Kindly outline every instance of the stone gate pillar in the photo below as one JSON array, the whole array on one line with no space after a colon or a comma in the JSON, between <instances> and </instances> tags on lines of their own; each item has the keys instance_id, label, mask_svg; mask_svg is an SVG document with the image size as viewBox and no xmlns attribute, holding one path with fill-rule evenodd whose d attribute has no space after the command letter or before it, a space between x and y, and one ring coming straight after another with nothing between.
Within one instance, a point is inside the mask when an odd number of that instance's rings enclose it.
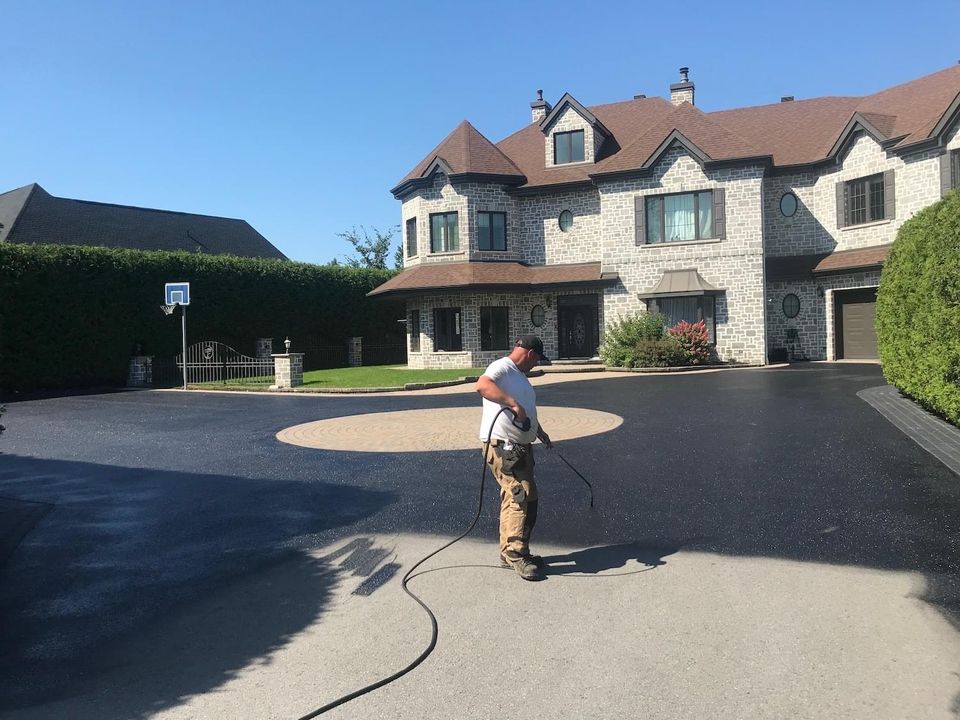
<instances>
[{"instance_id":1,"label":"stone gate pillar","mask_svg":"<svg viewBox=\"0 0 960 720\"><path fill-rule=\"evenodd\" d=\"M275 376L275 384L270 387L270 389L286 389L303 385L303 363L304 353L286 353L284 354L271 354L274 360Z\"/></svg>"}]
</instances>

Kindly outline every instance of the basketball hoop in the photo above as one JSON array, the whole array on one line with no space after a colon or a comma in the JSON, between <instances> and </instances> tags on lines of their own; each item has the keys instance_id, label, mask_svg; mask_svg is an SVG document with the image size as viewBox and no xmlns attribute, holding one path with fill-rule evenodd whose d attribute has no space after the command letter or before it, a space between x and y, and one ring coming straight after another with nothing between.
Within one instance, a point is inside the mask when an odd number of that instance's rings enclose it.
<instances>
[{"instance_id":1,"label":"basketball hoop","mask_svg":"<svg viewBox=\"0 0 960 720\"><path fill-rule=\"evenodd\" d=\"M171 315L174 311L178 304L174 303L175 304L163 304L160 306L165 315Z\"/></svg>"}]
</instances>

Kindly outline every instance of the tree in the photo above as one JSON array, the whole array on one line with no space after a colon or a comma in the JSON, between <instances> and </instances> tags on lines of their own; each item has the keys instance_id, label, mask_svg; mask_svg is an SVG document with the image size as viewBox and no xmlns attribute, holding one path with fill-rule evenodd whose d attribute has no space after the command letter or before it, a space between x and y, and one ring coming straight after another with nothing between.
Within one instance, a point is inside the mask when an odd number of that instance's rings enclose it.
<instances>
[{"instance_id":1,"label":"tree","mask_svg":"<svg viewBox=\"0 0 960 720\"><path fill-rule=\"evenodd\" d=\"M401 244L397 246L394 256L394 267L397 269L402 269L404 265L404 261L403 246L402 241Z\"/></svg>"},{"instance_id":2,"label":"tree","mask_svg":"<svg viewBox=\"0 0 960 720\"><path fill-rule=\"evenodd\" d=\"M344 260L348 266L358 268L387 269L387 261L392 240L398 229L398 225L385 231L380 231L375 226L371 228L372 236L362 224L358 232L355 226L348 231L337 233L337 236L350 243L356 252L356 256L345 256Z\"/></svg>"}]
</instances>

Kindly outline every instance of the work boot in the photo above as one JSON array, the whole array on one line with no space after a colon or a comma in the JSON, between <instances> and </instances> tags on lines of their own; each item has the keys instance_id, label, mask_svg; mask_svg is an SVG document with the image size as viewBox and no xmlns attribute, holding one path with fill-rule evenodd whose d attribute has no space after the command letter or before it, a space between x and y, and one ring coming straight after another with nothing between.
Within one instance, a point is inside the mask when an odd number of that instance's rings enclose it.
<instances>
[{"instance_id":1,"label":"work boot","mask_svg":"<svg viewBox=\"0 0 960 720\"><path fill-rule=\"evenodd\" d=\"M537 555L528 554L523 556L538 569L544 568L545 564L541 556ZM500 564L501 568L510 568L511 566L505 556L501 553L500 558Z\"/></svg>"},{"instance_id":2,"label":"work boot","mask_svg":"<svg viewBox=\"0 0 960 720\"><path fill-rule=\"evenodd\" d=\"M537 566L532 562L528 556L518 555L515 558L508 554L503 558L507 566L513 569L525 580L531 581L542 580L543 576Z\"/></svg>"}]
</instances>

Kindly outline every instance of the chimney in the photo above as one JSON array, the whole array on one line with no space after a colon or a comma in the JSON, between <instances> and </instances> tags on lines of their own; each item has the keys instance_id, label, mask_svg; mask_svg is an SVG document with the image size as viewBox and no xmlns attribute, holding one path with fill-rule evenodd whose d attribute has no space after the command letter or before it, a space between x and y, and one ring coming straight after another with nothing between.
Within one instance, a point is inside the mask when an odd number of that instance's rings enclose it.
<instances>
[{"instance_id":1,"label":"chimney","mask_svg":"<svg viewBox=\"0 0 960 720\"><path fill-rule=\"evenodd\" d=\"M679 83L675 83L670 85L671 97L671 104L676 106L684 102L688 102L694 105L694 84L688 79L689 68L685 67L680 68L681 79Z\"/></svg>"},{"instance_id":2,"label":"chimney","mask_svg":"<svg viewBox=\"0 0 960 720\"><path fill-rule=\"evenodd\" d=\"M644 99L647 97L646 94L636 94L633 99L635 100Z\"/></svg>"},{"instance_id":3,"label":"chimney","mask_svg":"<svg viewBox=\"0 0 960 720\"><path fill-rule=\"evenodd\" d=\"M550 104L543 99L543 90L540 88L537 92L537 100L530 104L532 111L532 123L538 123L549 114L552 108Z\"/></svg>"},{"instance_id":4,"label":"chimney","mask_svg":"<svg viewBox=\"0 0 960 720\"><path fill-rule=\"evenodd\" d=\"M793 97L795 96L782 96L780 100L781 103L789 102L793 102L795 98Z\"/></svg>"}]
</instances>

